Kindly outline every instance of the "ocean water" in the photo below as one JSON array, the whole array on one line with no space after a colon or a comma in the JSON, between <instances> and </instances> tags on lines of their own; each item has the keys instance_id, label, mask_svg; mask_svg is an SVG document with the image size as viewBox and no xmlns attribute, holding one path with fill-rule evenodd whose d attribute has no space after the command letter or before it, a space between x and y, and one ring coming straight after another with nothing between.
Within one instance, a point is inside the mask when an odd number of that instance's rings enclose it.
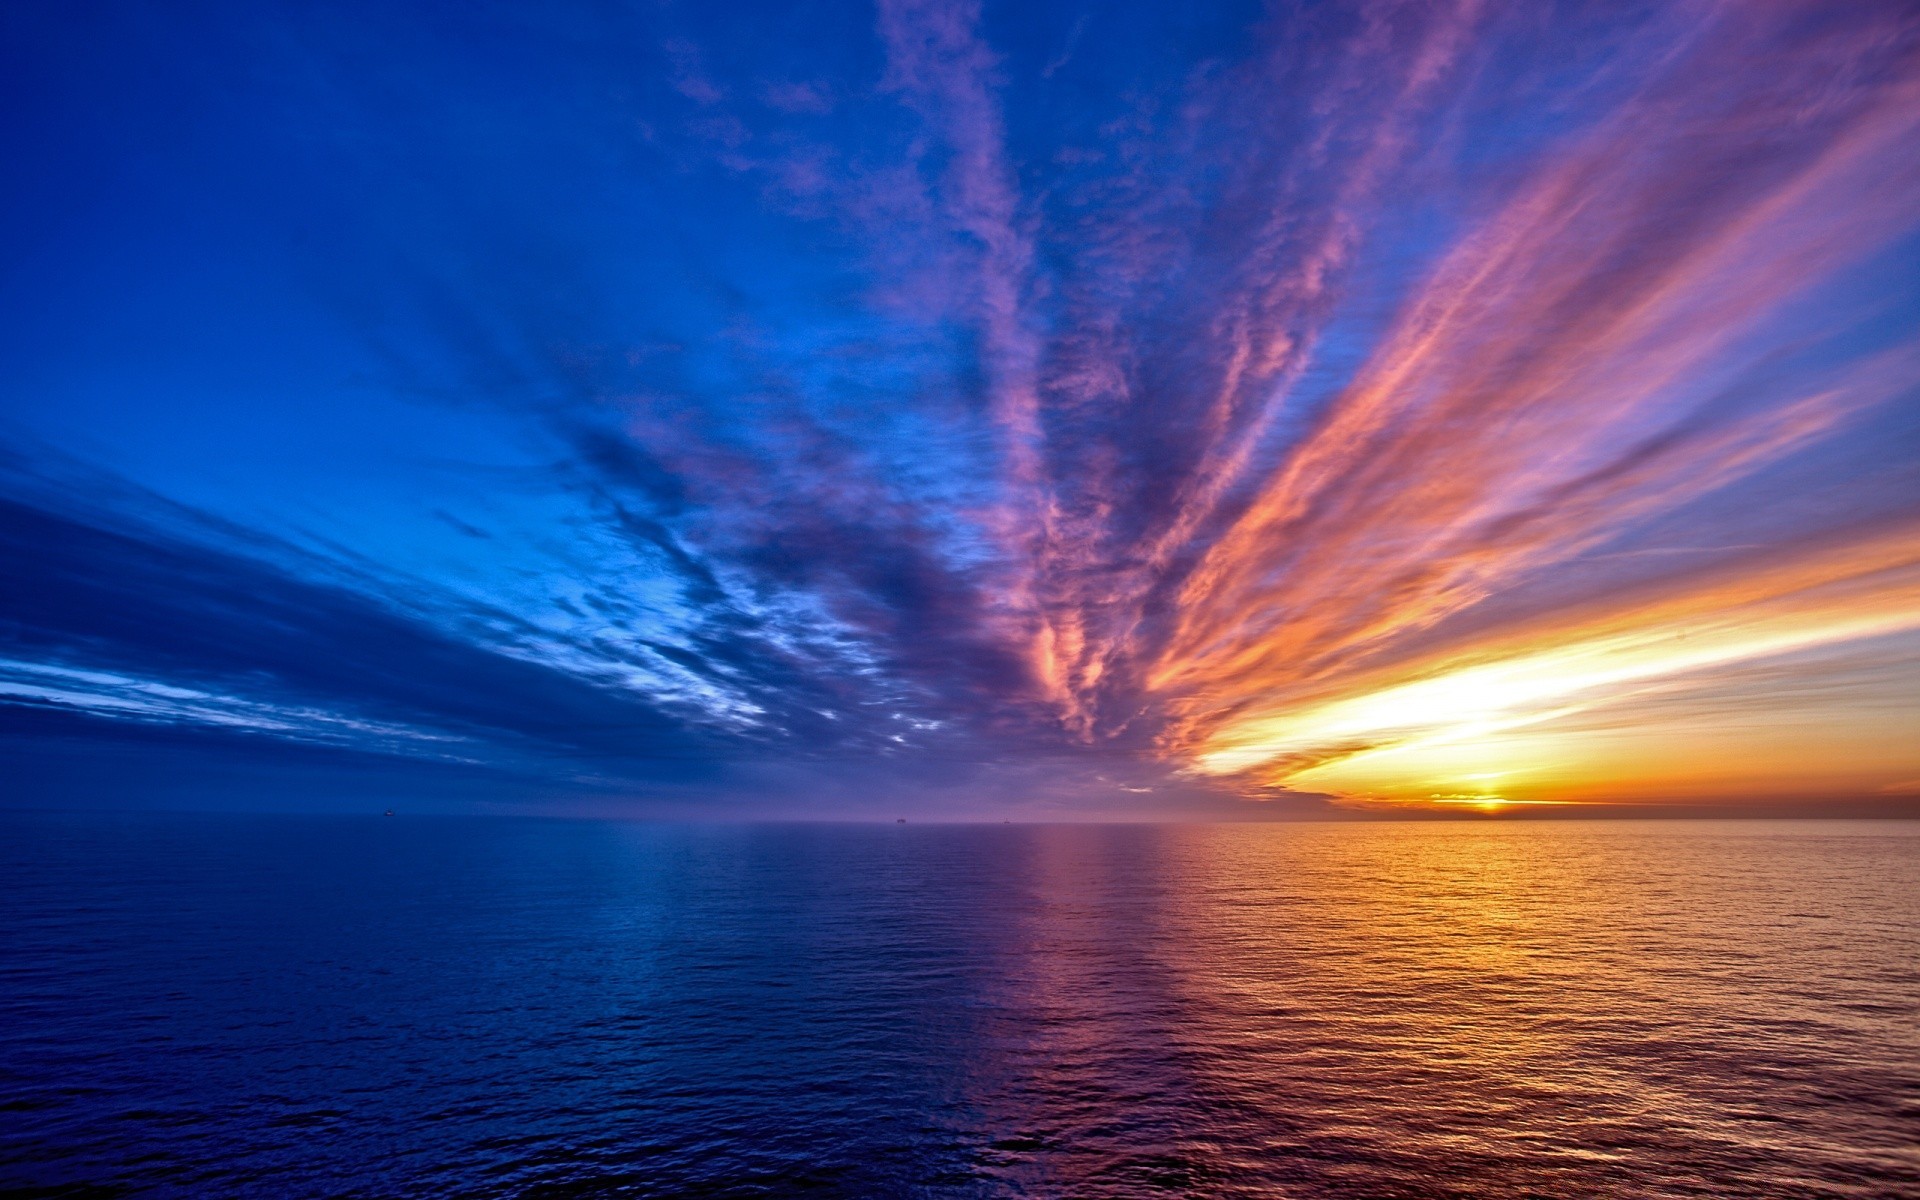
<instances>
[{"instance_id":1,"label":"ocean water","mask_svg":"<svg viewBox=\"0 0 1920 1200\"><path fill-rule=\"evenodd\" d=\"M1238 826L687 826L499 819L11 815L0 817L0 1191L8 1197L593 1197L1871 1197L1920 1196L1920 825L1896 823L1417 823Z\"/></svg>"}]
</instances>

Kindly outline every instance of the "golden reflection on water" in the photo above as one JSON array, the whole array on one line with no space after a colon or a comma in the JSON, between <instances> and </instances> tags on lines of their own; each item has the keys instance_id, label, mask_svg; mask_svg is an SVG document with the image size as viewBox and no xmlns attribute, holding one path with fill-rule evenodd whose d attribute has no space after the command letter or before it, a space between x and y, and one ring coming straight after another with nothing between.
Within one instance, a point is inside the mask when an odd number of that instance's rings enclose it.
<instances>
[{"instance_id":1,"label":"golden reflection on water","mask_svg":"<svg viewBox=\"0 0 1920 1200\"><path fill-rule=\"evenodd\" d=\"M656 826L595 823L65 817L12 822L0 850L11 913L0 985L0 1023L0 1175L61 1193L328 1195L351 1178L365 1195L838 1196L1478 1200L1699 1197L1727 1200L1919 1196L1920 824L1894 822L1398 822L1257 826Z\"/></svg>"},{"instance_id":2,"label":"golden reflection on water","mask_svg":"<svg viewBox=\"0 0 1920 1200\"><path fill-rule=\"evenodd\" d=\"M1834 1104L1830 1092L1890 1095L1920 1071L1915 890L1889 896L1858 859L1914 854L1914 830L1888 825L1884 845L1861 845L1859 827L1727 822L1397 823L1044 831L1024 879L1052 898L1023 931L1019 973L1003 997L1029 1065L977 1098L1034 1145L1077 1149L1004 1167L1041 1194L1139 1195L1161 1186L1192 1195L1371 1195L1787 1195L1807 1162L1870 1164L1882 1172L1920 1171L1897 1113ZM1158 1156L1100 1154L1103 1105L1165 1130ZM1129 1094L1115 1078L1153 1083Z\"/></svg>"}]
</instances>

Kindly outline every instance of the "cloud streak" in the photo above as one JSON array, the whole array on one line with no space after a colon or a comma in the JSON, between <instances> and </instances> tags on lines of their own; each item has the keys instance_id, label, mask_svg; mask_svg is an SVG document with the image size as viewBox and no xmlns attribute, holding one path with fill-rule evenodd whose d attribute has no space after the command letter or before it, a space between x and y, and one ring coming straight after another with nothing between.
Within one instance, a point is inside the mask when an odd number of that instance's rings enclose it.
<instances>
[{"instance_id":1,"label":"cloud streak","mask_svg":"<svg viewBox=\"0 0 1920 1200\"><path fill-rule=\"evenodd\" d=\"M1757 796L1751 775L1683 764L1654 728L1684 708L1696 739L1778 702L1795 724L1794 795L1896 796L1920 765L1838 729L1833 713L1859 713L1879 745L1915 740L1883 677L1832 662L1914 631L1915 399L1920 382L1920 24L1902 4L1582 5L1355 3L1175 15L1159 4L1034 13L966 0L823 8L816 25L724 21L699 11L522 14L382 12L360 33L233 6L219 22L87 30L58 14L23 22L21 76L36 108L91 134L59 145L17 133L8 147L35 180L9 218L38 239L3 294L31 319L10 336L0 534L13 567L0 594L0 719L19 745L50 737L263 745L516 780L533 794L708 795L795 809L860 793L1035 795L1045 809L1216 810L1219 797L1451 805L1499 800ZM214 88L164 131L136 120L171 83L118 70L153 35L192 48ZM1592 741L1633 729L1644 768L1605 767Z\"/></svg>"}]
</instances>

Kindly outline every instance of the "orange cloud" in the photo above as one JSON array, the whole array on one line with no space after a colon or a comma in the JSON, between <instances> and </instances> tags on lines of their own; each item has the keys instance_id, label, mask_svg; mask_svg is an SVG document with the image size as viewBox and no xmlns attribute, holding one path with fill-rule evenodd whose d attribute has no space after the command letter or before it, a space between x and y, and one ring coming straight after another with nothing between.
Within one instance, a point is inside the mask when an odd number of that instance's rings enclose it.
<instances>
[{"instance_id":1,"label":"orange cloud","mask_svg":"<svg viewBox=\"0 0 1920 1200\"><path fill-rule=\"evenodd\" d=\"M1636 701L1753 661L1920 629L1920 523L1910 523L1847 542L1783 552L1705 577L1683 580L1618 603L1596 605L1373 672L1247 705L1182 748L1200 772L1310 788L1389 778L1429 800L1471 765L1491 767L1476 774L1507 775L1519 750L1529 750L1532 762L1560 736L1552 727L1567 717ZM1528 748L1513 734L1543 727Z\"/></svg>"},{"instance_id":2,"label":"orange cloud","mask_svg":"<svg viewBox=\"0 0 1920 1200\"><path fill-rule=\"evenodd\" d=\"M1912 386L1917 362L1907 351L1800 381L1767 367L1784 314L1913 225L1920 170L1920 82L1911 70L1818 91L1792 79L1844 78L1847 60L1890 32L1867 21L1812 51L1788 44L1771 11L1724 14L1702 26L1658 78L1514 187L1508 199L1443 257L1349 385L1333 399L1217 536L1194 549L1157 644L1141 651L1133 626L1102 644L1083 637L1070 648L1104 666L1081 674L1085 688L1125 659L1166 718L1162 749L1200 772L1337 790L1355 762L1501 736L1723 667L1914 628L1920 608L1911 530L1711 576L1675 580L1664 598L1603 602L1512 634L1448 634L1488 602L1810 446ZM1226 484L1204 478L1139 560L1158 567L1199 528ZM1788 78L1782 86L1707 89L1700 80L1735 78L1766 63ZM1248 469L1251 442L1202 463L1227 478Z\"/></svg>"}]
</instances>

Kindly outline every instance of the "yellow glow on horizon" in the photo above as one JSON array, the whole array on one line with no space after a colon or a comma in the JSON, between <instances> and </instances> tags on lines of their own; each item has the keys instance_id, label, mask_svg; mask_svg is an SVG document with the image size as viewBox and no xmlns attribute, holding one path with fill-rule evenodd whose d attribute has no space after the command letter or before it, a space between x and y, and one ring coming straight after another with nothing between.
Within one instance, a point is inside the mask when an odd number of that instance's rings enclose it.
<instances>
[{"instance_id":1,"label":"yellow glow on horizon","mask_svg":"<svg viewBox=\"0 0 1920 1200\"><path fill-rule=\"evenodd\" d=\"M1198 773L1379 801L1475 806L1491 812L1517 802L1602 796L1612 770L1622 786L1641 763L1677 756L1660 747L1661 716L1633 717L1633 710L1757 664L1920 628L1920 529L1909 528L1848 545L1832 546L1701 583L1681 592L1438 654L1351 681L1300 703L1259 706L1211 731L1192 750L1190 762ZM1697 738L1673 785L1685 791L1687 776L1738 773L1741 757L1756 751L1723 739ZM1610 767L1596 760L1595 739L1620 738L1622 725L1637 738L1632 760ZM1598 714L1614 718L1614 726L1596 733L1591 723ZM1657 782L1645 779L1626 790L1659 791Z\"/></svg>"}]
</instances>

